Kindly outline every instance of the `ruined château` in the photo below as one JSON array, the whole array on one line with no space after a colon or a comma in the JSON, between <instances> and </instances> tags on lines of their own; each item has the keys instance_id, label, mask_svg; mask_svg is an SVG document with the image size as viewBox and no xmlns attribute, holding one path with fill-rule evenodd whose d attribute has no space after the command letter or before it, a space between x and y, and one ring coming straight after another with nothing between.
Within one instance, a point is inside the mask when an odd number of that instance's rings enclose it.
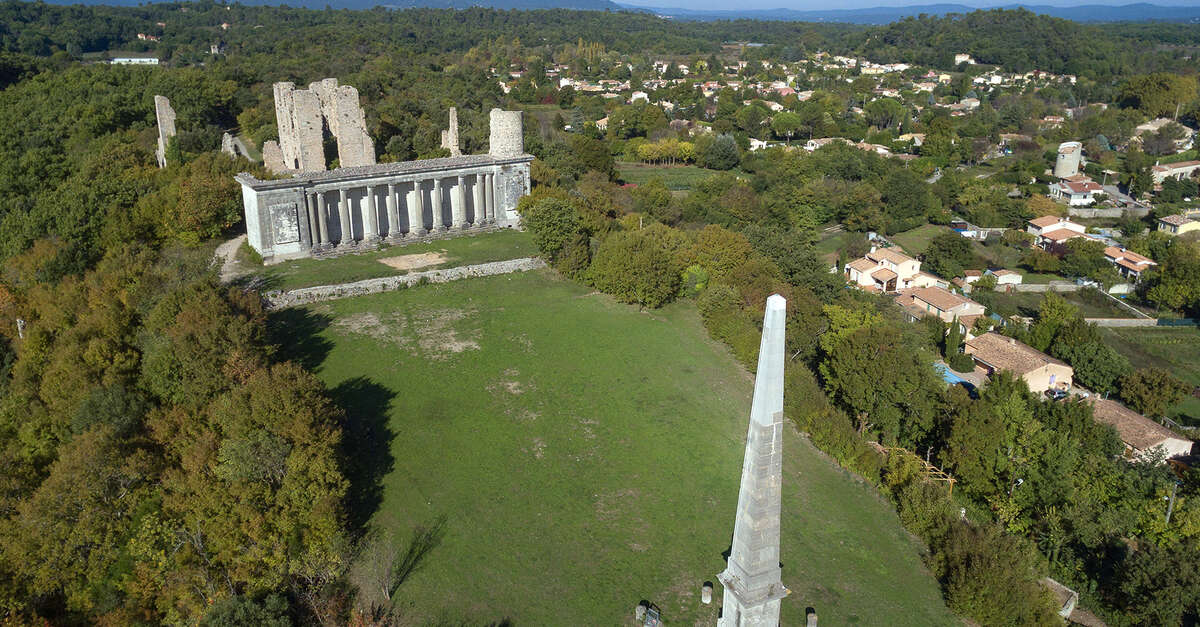
<instances>
[{"instance_id":1,"label":"ruined ch\u00e2teau","mask_svg":"<svg viewBox=\"0 0 1200 627\"><path fill-rule=\"evenodd\" d=\"M292 83L276 83L275 92L279 142L264 142L264 162L271 171L292 176L276 180L261 180L248 173L239 174L249 242L265 262L374 249L378 244L418 241L465 232L514 226L519 222L515 209L520 198L529 192L531 155L524 153L522 112L493 109L490 113L490 146L487 154L462 155L458 148L457 116L452 114L449 130L443 133L443 145L451 148L451 157L392 163L375 164L374 144L366 131L356 89L338 85L335 78L312 83L307 90L296 90ZM326 130L337 140L339 167L327 171L322 144Z\"/></svg>"}]
</instances>

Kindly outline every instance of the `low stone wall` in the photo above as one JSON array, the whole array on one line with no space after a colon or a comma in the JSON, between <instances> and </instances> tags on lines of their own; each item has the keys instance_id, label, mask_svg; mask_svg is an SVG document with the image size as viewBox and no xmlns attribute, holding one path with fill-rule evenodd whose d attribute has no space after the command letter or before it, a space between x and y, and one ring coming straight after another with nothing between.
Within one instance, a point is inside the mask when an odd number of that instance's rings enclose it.
<instances>
[{"instance_id":1,"label":"low stone wall","mask_svg":"<svg viewBox=\"0 0 1200 627\"><path fill-rule=\"evenodd\" d=\"M1144 217L1149 214L1149 209L1142 207L1118 208L1081 208L1073 207L1068 210L1069 216L1084 218L1120 218L1127 212L1131 215L1139 218Z\"/></svg>"},{"instance_id":2,"label":"low stone wall","mask_svg":"<svg viewBox=\"0 0 1200 627\"><path fill-rule=\"evenodd\" d=\"M266 308L272 310L330 300L353 297L390 291L410 287L423 281L431 283L443 283L466 278L492 276L538 269L546 267L545 262L538 258L529 257L474 265L410 273L404 275L371 279L349 283L301 288L295 290L268 292L263 297Z\"/></svg>"},{"instance_id":3,"label":"low stone wall","mask_svg":"<svg viewBox=\"0 0 1200 627\"><path fill-rule=\"evenodd\" d=\"M1081 289L1080 285L1070 282L1063 282L1054 281L1044 284L1022 284L1012 285L1013 291L1020 292L1044 292L1048 291L1063 292L1073 292Z\"/></svg>"},{"instance_id":4,"label":"low stone wall","mask_svg":"<svg viewBox=\"0 0 1200 627\"><path fill-rule=\"evenodd\" d=\"M1096 324L1101 327L1152 327L1157 326L1158 322L1155 318L1084 318L1087 322Z\"/></svg>"}]
</instances>

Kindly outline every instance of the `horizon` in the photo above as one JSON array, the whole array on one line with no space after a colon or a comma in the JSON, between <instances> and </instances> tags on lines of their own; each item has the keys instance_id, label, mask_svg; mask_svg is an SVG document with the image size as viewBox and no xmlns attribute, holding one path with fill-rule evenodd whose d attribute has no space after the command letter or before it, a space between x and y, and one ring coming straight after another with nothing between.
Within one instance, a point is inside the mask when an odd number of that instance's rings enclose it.
<instances>
[{"instance_id":1,"label":"horizon","mask_svg":"<svg viewBox=\"0 0 1200 627\"><path fill-rule=\"evenodd\" d=\"M1164 7L1200 7L1200 3L1195 0L1157 0L1150 2L1131 2L1127 0L1085 0L1074 2L1063 0L1049 0L1034 2L981 2L977 0L914 2L906 2L902 0L848 0L833 8L822 2L782 2L778 0L748 0L739 4L738 8L730 8L727 2L716 0L611 0L619 5L640 8L663 8L730 12L788 10L799 11L831 11L851 9L896 8L916 7L936 5L961 5L976 9L1009 8L1018 6L1068 8L1080 6L1104 6L1117 7L1143 4Z\"/></svg>"}]
</instances>

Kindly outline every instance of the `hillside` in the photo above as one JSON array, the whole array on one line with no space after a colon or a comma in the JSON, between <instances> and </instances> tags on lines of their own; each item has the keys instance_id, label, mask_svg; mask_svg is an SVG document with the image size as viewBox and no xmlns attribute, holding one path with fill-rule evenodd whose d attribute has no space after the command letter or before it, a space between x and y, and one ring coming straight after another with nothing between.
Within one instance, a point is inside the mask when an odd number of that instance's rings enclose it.
<instances>
[{"instance_id":1,"label":"hillside","mask_svg":"<svg viewBox=\"0 0 1200 627\"><path fill-rule=\"evenodd\" d=\"M691 305L640 312L545 271L469 281L333 302L276 315L282 341L318 372L348 413L356 468L348 471L355 484L379 486L354 495L358 512L407 543L415 528L445 521L432 549L396 594L403 616L416 622L479 623L510 619L516 624L621 624L641 598L661 606L665 619L679 625L714 619L716 605L699 604L700 585L721 570L732 529L752 381L723 346L708 339ZM784 607L784 624L802 624L805 606L814 606L829 624L867 623L885 614L893 625L954 625L921 561L917 544L902 528L888 504L788 429L785 446L783 546L784 583L793 590Z\"/></svg>"}]
</instances>

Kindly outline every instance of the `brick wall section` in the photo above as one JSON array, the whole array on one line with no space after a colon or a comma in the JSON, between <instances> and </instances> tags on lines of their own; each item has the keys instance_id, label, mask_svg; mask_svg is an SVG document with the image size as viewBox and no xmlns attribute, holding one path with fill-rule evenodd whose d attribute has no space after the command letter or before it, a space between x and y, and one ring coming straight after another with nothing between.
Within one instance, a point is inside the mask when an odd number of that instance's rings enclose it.
<instances>
[{"instance_id":1,"label":"brick wall section","mask_svg":"<svg viewBox=\"0 0 1200 627\"><path fill-rule=\"evenodd\" d=\"M530 257L473 265L411 273L399 276L385 277L335 285L318 286L287 291L268 292L263 297L267 309L273 310L331 300L385 292L411 287L424 279L431 283L443 283L466 278L491 276L540 269L546 267L545 261L537 258Z\"/></svg>"}]
</instances>

